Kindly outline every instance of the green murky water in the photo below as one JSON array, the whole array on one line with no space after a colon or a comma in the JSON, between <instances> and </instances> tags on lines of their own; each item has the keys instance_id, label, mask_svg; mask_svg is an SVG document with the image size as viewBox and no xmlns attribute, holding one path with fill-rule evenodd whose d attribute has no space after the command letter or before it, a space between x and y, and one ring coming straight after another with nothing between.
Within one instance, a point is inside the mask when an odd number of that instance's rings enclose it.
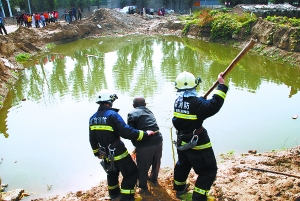
<instances>
[{"instance_id":1,"label":"green murky water","mask_svg":"<svg viewBox=\"0 0 300 201\"><path fill-rule=\"evenodd\" d=\"M166 36L162 37L127 36L119 38L107 38L83 40L57 46L49 52L25 64L27 68L16 85L11 91L0 113L0 156L3 160L0 166L0 174L4 183L9 183L9 189L22 188L35 194L29 198L52 195L89 188L97 185L99 181L107 178L98 161L93 155L88 140L88 119L97 109L95 102L95 94L104 87L117 93L119 98L113 106L121 109L119 113L126 120L127 113L132 109L132 100L134 96L140 94L146 97L147 105L154 113L164 137L164 142L162 167L173 166L176 159L176 152L173 148L171 142L175 134L171 121L174 101L176 96L173 83L177 75L185 70L201 77L203 81L198 89L199 95L203 95L216 80L219 72L224 71L240 51L220 45L191 39ZM300 129L299 119L292 119L293 115L300 114L300 93L300 68L270 61L264 57L247 54L237 65L226 78L229 89L224 106L218 114L206 120L204 124L210 135L216 155L230 151L240 153L255 148L258 152L291 147L299 145ZM128 149L132 151L131 141L124 140Z\"/></svg>"}]
</instances>

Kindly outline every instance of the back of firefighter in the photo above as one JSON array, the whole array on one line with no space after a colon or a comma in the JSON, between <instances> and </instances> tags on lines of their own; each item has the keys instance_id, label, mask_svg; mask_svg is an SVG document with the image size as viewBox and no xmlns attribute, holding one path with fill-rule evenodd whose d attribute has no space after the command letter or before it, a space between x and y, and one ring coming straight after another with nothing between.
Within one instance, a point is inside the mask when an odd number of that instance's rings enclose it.
<instances>
[{"instance_id":1,"label":"back of firefighter","mask_svg":"<svg viewBox=\"0 0 300 201\"><path fill-rule=\"evenodd\" d=\"M224 83L225 83L222 73L219 74L218 79L219 84L211 99L206 99L202 97L197 97L196 88L201 81L200 78L195 79L194 75L185 71L178 75L175 82L175 86L177 90L177 97L174 104L174 116L172 120L173 124L177 131L177 148L178 160L174 169L174 188L177 192L177 197L178 197L187 192L188 185L186 180L192 167L198 176L193 190L192 201L204 201L212 199L209 195L209 191L216 177L217 171L217 163L207 131L203 126L203 123L205 119L214 115L220 110L224 102L228 88Z\"/></svg>"},{"instance_id":2,"label":"back of firefighter","mask_svg":"<svg viewBox=\"0 0 300 201\"><path fill-rule=\"evenodd\" d=\"M95 156L103 160L103 165L107 173L107 181L109 194L112 200L116 199L121 195L120 201L134 201L135 187L138 175L138 169L120 138L121 137L131 140L135 140L139 141L147 138L151 135L153 135L153 131L147 131L137 130L127 125L118 113L119 110L112 107L113 102L118 98L117 95L112 93L107 90L101 90L98 95L96 103L100 105L97 112L89 119L89 140ZM118 179L121 172L123 179L121 183L121 189L119 186L119 181Z\"/></svg>"}]
</instances>

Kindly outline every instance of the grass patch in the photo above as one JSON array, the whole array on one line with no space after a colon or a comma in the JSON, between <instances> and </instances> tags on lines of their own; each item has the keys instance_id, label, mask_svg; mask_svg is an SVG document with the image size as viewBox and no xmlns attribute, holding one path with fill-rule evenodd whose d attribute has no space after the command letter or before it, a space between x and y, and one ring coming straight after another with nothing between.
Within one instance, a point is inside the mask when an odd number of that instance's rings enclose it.
<instances>
[{"instance_id":1,"label":"grass patch","mask_svg":"<svg viewBox=\"0 0 300 201\"><path fill-rule=\"evenodd\" d=\"M15 58L17 62L22 63L23 63L29 60L31 56L31 54L27 53L21 53L17 55L16 54Z\"/></svg>"},{"instance_id":2,"label":"grass patch","mask_svg":"<svg viewBox=\"0 0 300 201\"><path fill-rule=\"evenodd\" d=\"M225 154L220 154L220 156L223 160L232 159L234 156L234 151L232 150L230 151L229 151Z\"/></svg>"},{"instance_id":3,"label":"grass patch","mask_svg":"<svg viewBox=\"0 0 300 201\"><path fill-rule=\"evenodd\" d=\"M55 47L56 45L53 43L48 43L47 45L46 43L46 48L49 49L51 49Z\"/></svg>"}]
</instances>

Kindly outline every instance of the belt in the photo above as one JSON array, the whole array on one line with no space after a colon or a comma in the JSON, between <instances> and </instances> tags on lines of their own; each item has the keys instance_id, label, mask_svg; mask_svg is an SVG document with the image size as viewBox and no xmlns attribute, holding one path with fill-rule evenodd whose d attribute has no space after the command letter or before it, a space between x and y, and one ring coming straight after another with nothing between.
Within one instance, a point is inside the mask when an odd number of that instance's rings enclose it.
<instances>
[{"instance_id":1,"label":"belt","mask_svg":"<svg viewBox=\"0 0 300 201\"><path fill-rule=\"evenodd\" d=\"M190 136L197 135L201 134L204 129L204 128L202 125L200 128L196 129L191 133L187 134L181 134L185 136Z\"/></svg>"},{"instance_id":2,"label":"belt","mask_svg":"<svg viewBox=\"0 0 300 201\"><path fill-rule=\"evenodd\" d=\"M115 140L111 143L110 143L108 147L106 147L101 146L101 145L102 144L98 143L98 147L101 148L105 149L105 150L109 147L112 148L116 148L119 144L121 142L120 138L118 138Z\"/></svg>"}]
</instances>

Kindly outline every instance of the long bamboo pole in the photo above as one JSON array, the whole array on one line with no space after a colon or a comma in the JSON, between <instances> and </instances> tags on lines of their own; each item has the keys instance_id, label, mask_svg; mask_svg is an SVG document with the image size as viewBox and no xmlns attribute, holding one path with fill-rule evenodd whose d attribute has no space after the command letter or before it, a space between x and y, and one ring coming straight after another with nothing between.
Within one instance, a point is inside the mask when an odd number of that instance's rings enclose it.
<instances>
[{"instance_id":1,"label":"long bamboo pole","mask_svg":"<svg viewBox=\"0 0 300 201\"><path fill-rule=\"evenodd\" d=\"M225 78L225 77L241 59L254 45L257 41L257 40L252 38L250 41L244 48L236 57L227 68L223 73L223 77ZM204 98L208 98L206 97L213 91L216 86L217 88L218 83L218 79L206 93L205 92Z\"/></svg>"}]
</instances>

